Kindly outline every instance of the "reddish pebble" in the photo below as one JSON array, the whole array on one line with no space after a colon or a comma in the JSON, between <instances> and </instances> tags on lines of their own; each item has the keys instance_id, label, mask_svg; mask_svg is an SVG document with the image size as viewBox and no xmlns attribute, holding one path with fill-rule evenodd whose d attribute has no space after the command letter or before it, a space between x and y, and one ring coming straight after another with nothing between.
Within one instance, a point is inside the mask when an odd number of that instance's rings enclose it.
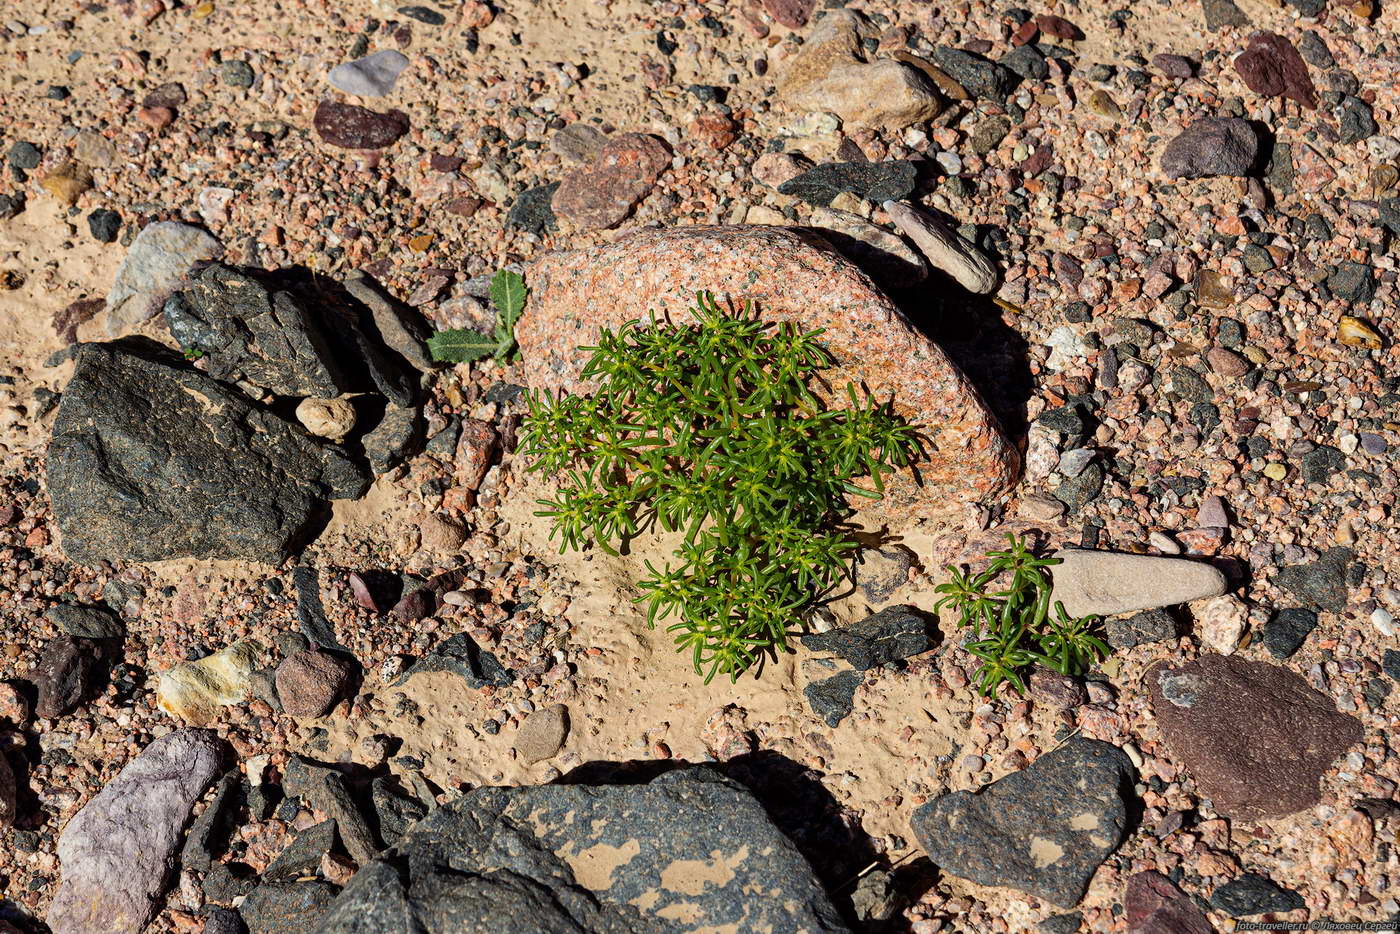
<instances>
[{"instance_id":1,"label":"reddish pebble","mask_svg":"<svg viewBox=\"0 0 1400 934\"><path fill-rule=\"evenodd\" d=\"M154 129L162 129L170 125L174 119L174 111L167 107L143 107L138 110L137 116L141 122Z\"/></svg>"}]
</instances>

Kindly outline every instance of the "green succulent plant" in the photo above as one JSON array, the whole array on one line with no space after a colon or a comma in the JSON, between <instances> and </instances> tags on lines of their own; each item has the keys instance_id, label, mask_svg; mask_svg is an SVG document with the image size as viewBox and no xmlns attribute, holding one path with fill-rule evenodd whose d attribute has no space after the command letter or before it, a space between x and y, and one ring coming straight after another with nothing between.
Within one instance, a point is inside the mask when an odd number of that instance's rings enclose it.
<instances>
[{"instance_id":1,"label":"green succulent plant","mask_svg":"<svg viewBox=\"0 0 1400 934\"><path fill-rule=\"evenodd\" d=\"M685 325L651 317L602 332L581 375L598 386L591 396L530 392L521 449L531 460L530 469L559 477L558 490L536 514L550 518L562 551L594 544L606 551L652 527L685 534L668 561L644 561L649 576L638 582L649 625L675 618L667 628L707 683L720 673L734 679L768 653L786 649L789 633L801 625L804 612L846 578L856 543L843 523L853 513L846 496L881 498L884 475L911 462L920 450L915 428L862 388L844 386L844 407L829 408L810 386L835 360L817 340L822 331L761 322L751 306L726 310L702 292Z\"/></svg>"},{"instance_id":2,"label":"green succulent plant","mask_svg":"<svg viewBox=\"0 0 1400 934\"><path fill-rule=\"evenodd\" d=\"M980 693L992 697L1005 682L1024 695L1026 670L1037 664L1066 675L1080 675L1111 653L1109 647L1095 633L1099 617L1070 618L1060 600L1051 605L1052 587L1044 569L1060 563L1058 558L1035 555L1024 538L1008 533L1008 548L989 553L987 567L977 575L948 564L949 580L934 589L943 596L934 604L936 612L948 607L958 614L957 627L972 630L963 647L980 661L975 679ZM1005 585L1003 590L990 590L995 585Z\"/></svg>"}]
</instances>

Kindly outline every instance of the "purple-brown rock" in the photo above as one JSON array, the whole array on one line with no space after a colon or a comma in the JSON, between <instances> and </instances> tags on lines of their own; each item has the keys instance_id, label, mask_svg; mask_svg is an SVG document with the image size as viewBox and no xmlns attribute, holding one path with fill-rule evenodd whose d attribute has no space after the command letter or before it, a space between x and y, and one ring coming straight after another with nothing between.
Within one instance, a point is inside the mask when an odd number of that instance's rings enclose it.
<instances>
[{"instance_id":1,"label":"purple-brown rock","mask_svg":"<svg viewBox=\"0 0 1400 934\"><path fill-rule=\"evenodd\" d=\"M0 828L13 825L17 812L17 784L15 776L3 750L0 750Z\"/></svg>"},{"instance_id":2,"label":"purple-brown rock","mask_svg":"<svg viewBox=\"0 0 1400 934\"><path fill-rule=\"evenodd\" d=\"M381 113L359 106L325 99L317 107L313 120L316 131L324 142L340 148L360 150L376 150L389 146L408 132L410 125L408 116L397 110Z\"/></svg>"},{"instance_id":3,"label":"purple-brown rock","mask_svg":"<svg viewBox=\"0 0 1400 934\"><path fill-rule=\"evenodd\" d=\"M531 305L515 329L529 386L578 392L592 390L578 376L589 355L578 347L595 343L601 327L617 328L630 319L645 319L650 310L664 311L683 322L698 290L713 292L718 301L754 302L766 322L794 321L807 328L825 328L821 339L838 363L823 375L839 393L848 381L866 384L879 399L893 398L894 410L919 425L928 439L927 457L917 465L922 487L907 469L887 478L885 499L865 505L861 514L869 521L886 521L902 525L924 516L947 515L967 501L992 498L1007 490L1018 474L1020 458L974 388L941 348L917 330L865 274L814 235L782 227L744 226L644 230L608 245L543 256L526 273Z\"/></svg>"},{"instance_id":4,"label":"purple-brown rock","mask_svg":"<svg viewBox=\"0 0 1400 934\"><path fill-rule=\"evenodd\" d=\"M1258 32L1251 37L1247 49L1235 59L1234 66L1244 83L1254 92L1264 96L1291 98L1310 110L1316 108L1316 93L1305 62L1294 46L1282 36L1269 32Z\"/></svg>"},{"instance_id":5,"label":"purple-brown rock","mask_svg":"<svg viewBox=\"0 0 1400 934\"><path fill-rule=\"evenodd\" d=\"M1213 934L1213 929L1206 917L1177 886L1159 872L1149 870L1137 873L1129 878L1124 899L1129 934Z\"/></svg>"},{"instance_id":6,"label":"purple-brown rock","mask_svg":"<svg viewBox=\"0 0 1400 934\"><path fill-rule=\"evenodd\" d=\"M342 696L353 674L353 667L350 661L340 656L314 649L289 654L276 669L275 681L278 697L286 713L295 717L318 717L327 713Z\"/></svg>"},{"instance_id":7,"label":"purple-brown rock","mask_svg":"<svg viewBox=\"0 0 1400 934\"><path fill-rule=\"evenodd\" d=\"M1162 171L1170 178L1196 178L1208 176L1245 176L1257 159L1259 142L1256 131L1248 122L1240 118L1204 117L1193 123L1167 144L1160 161Z\"/></svg>"},{"instance_id":8,"label":"purple-brown rock","mask_svg":"<svg viewBox=\"0 0 1400 934\"><path fill-rule=\"evenodd\" d=\"M80 810L64 828L56 847L63 878L46 919L54 934L138 934L149 919L164 888L182 837L182 831L194 804L221 769L225 745L212 730L182 728L155 740Z\"/></svg>"},{"instance_id":9,"label":"purple-brown rock","mask_svg":"<svg viewBox=\"0 0 1400 934\"><path fill-rule=\"evenodd\" d=\"M1145 675L1156 718L1171 756L1190 770L1201 793L1211 799L1216 812L1234 819L1256 819L1288 815L1320 802L1319 779L1339 756L1364 736L1360 721L1337 711L1329 698L1310 687L1303 678L1287 669L1234 656L1208 655L1174 669L1160 663Z\"/></svg>"},{"instance_id":10,"label":"purple-brown rock","mask_svg":"<svg viewBox=\"0 0 1400 934\"><path fill-rule=\"evenodd\" d=\"M594 162L567 174L553 194L551 205L555 214L587 229L606 229L620 223L640 200L651 190L660 174L670 165L671 156L664 143L649 134L625 133L608 139Z\"/></svg>"},{"instance_id":11,"label":"purple-brown rock","mask_svg":"<svg viewBox=\"0 0 1400 934\"><path fill-rule=\"evenodd\" d=\"M815 6L815 0L763 0L763 6L766 12L778 23L790 29L801 29L807 25Z\"/></svg>"},{"instance_id":12,"label":"purple-brown rock","mask_svg":"<svg viewBox=\"0 0 1400 934\"><path fill-rule=\"evenodd\" d=\"M35 710L38 716L51 719L65 715L77 706L90 692L95 672L101 659L101 646L92 640L61 634L47 642L29 679L36 685L38 695Z\"/></svg>"}]
</instances>

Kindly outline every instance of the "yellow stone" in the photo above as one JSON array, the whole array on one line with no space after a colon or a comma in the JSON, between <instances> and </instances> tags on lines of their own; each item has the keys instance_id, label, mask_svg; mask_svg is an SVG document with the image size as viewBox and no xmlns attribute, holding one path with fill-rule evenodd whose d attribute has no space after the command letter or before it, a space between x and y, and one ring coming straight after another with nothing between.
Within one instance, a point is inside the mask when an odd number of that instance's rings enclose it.
<instances>
[{"instance_id":1,"label":"yellow stone","mask_svg":"<svg viewBox=\"0 0 1400 934\"><path fill-rule=\"evenodd\" d=\"M192 15L196 18L205 18L211 15L215 9L215 5L211 2L204 2L196 6L192 11Z\"/></svg>"},{"instance_id":2,"label":"yellow stone","mask_svg":"<svg viewBox=\"0 0 1400 934\"><path fill-rule=\"evenodd\" d=\"M56 199L65 205L70 206L74 205L82 194L92 187L93 181L90 171L85 167L72 161L68 161L59 166L41 180L41 187Z\"/></svg>"},{"instance_id":3,"label":"yellow stone","mask_svg":"<svg viewBox=\"0 0 1400 934\"><path fill-rule=\"evenodd\" d=\"M1121 118L1121 109L1112 96L1102 89L1098 89L1093 92L1088 99L1088 105L1095 114L1116 121Z\"/></svg>"},{"instance_id":4,"label":"yellow stone","mask_svg":"<svg viewBox=\"0 0 1400 934\"><path fill-rule=\"evenodd\" d=\"M240 703L247 698L252 676L264 647L255 640L245 639L202 659L183 663L161 674L157 688L157 705L167 713L192 725L200 726L210 724L218 718L222 706Z\"/></svg>"},{"instance_id":5,"label":"yellow stone","mask_svg":"<svg viewBox=\"0 0 1400 934\"><path fill-rule=\"evenodd\" d=\"M1263 470L1263 474L1271 480L1280 481L1286 477L1287 471L1284 465L1277 463L1269 463Z\"/></svg>"},{"instance_id":6,"label":"yellow stone","mask_svg":"<svg viewBox=\"0 0 1400 934\"><path fill-rule=\"evenodd\" d=\"M1338 340L1345 345L1370 349L1382 349L1383 343L1380 334L1364 321L1358 318L1348 315L1343 315L1340 320L1338 327Z\"/></svg>"},{"instance_id":7,"label":"yellow stone","mask_svg":"<svg viewBox=\"0 0 1400 934\"><path fill-rule=\"evenodd\" d=\"M418 253L425 252L431 245L433 241L433 236L429 234L425 234L413 238L409 240L408 244L411 250Z\"/></svg>"},{"instance_id":8,"label":"yellow stone","mask_svg":"<svg viewBox=\"0 0 1400 934\"><path fill-rule=\"evenodd\" d=\"M1258 346L1251 345L1243 348L1244 355L1252 362L1257 365L1263 365L1269 358L1268 353Z\"/></svg>"}]
</instances>

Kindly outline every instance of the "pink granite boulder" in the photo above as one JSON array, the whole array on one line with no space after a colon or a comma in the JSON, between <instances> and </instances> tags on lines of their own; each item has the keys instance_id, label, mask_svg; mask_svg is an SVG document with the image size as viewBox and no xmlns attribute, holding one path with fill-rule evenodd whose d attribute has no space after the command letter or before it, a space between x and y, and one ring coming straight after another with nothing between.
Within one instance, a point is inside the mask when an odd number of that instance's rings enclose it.
<instances>
[{"instance_id":1,"label":"pink granite boulder","mask_svg":"<svg viewBox=\"0 0 1400 934\"><path fill-rule=\"evenodd\" d=\"M654 309L684 321L697 291L710 291L720 300L756 302L765 321L793 320L808 328L825 328L822 340L839 364L825 375L842 392L847 381L864 382L881 400L893 394L895 410L919 425L928 441L926 458L917 465L918 481L908 469L887 480L885 499L861 509L866 523L885 522L896 528L923 517L947 517L967 502L989 500L1007 491L1018 475L1020 458L972 385L939 347L917 330L863 272L814 235L781 227L739 226L642 230L611 244L543 256L526 272L530 303L515 330L530 387L591 392L578 378L588 355L577 348L594 343L601 327L615 328Z\"/></svg>"}]
</instances>

